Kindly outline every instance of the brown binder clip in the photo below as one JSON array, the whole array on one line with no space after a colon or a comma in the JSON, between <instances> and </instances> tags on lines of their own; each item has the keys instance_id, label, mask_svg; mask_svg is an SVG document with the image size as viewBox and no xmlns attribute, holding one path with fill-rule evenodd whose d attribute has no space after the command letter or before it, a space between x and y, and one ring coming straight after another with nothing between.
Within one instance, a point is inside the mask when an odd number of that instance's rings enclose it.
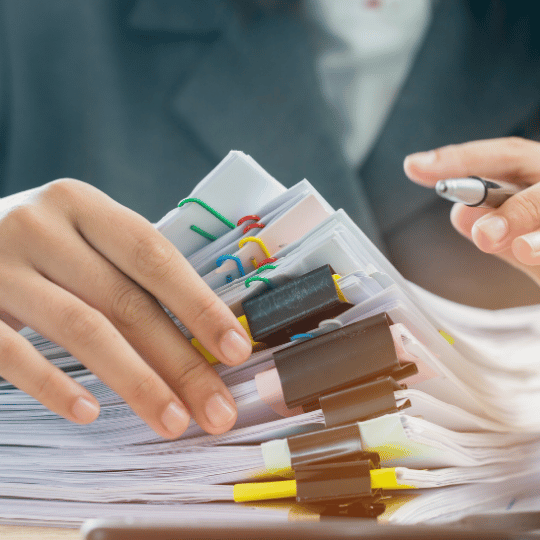
<instances>
[{"instance_id":1,"label":"brown binder clip","mask_svg":"<svg viewBox=\"0 0 540 540\"><path fill-rule=\"evenodd\" d=\"M357 423L353 424L296 435L286 438L291 458L291 465L294 470L309 465L326 462L355 461L370 460L378 469L380 461L378 453L363 451L361 442L360 431Z\"/></svg>"},{"instance_id":2,"label":"brown binder clip","mask_svg":"<svg viewBox=\"0 0 540 540\"><path fill-rule=\"evenodd\" d=\"M416 366L412 363L402 366L398 361L387 315L382 313L276 352L273 356L282 386L285 400L288 408L302 406L308 409L318 408L320 397L383 377L390 377L395 380L399 380L416 372Z\"/></svg>"},{"instance_id":3,"label":"brown binder clip","mask_svg":"<svg viewBox=\"0 0 540 540\"><path fill-rule=\"evenodd\" d=\"M354 500L371 499L380 495L380 490L372 490L370 470L377 468L370 459L357 461L332 463L322 463L303 466L295 469L297 492L296 498L298 503L323 503L332 502L336 503Z\"/></svg>"},{"instance_id":4,"label":"brown binder clip","mask_svg":"<svg viewBox=\"0 0 540 540\"><path fill-rule=\"evenodd\" d=\"M405 389L406 385L399 385L391 376L380 379L319 397L319 407L322 411L325 419L325 424L327 428L366 420L400 411L411 406L410 400L406 400L398 407L393 391ZM410 364L411 375L417 372L415 364Z\"/></svg>"}]
</instances>

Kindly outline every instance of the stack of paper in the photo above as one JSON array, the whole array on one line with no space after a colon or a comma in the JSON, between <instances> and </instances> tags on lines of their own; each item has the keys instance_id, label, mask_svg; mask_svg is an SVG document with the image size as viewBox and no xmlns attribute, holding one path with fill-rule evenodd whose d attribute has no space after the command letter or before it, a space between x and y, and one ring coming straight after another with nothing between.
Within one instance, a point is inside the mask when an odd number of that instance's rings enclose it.
<instances>
[{"instance_id":1,"label":"stack of paper","mask_svg":"<svg viewBox=\"0 0 540 540\"><path fill-rule=\"evenodd\" d=\"M540 315L531 307L494 313L457 305L434 296L405 281L342 210L334 211L306 179L287 190L242 152L232 152L181 203L155 226L179 248L202 277L266 346L241 366L215 365L239 406L238 422L230 432L217 436L207 435L193 422L179 441L163 441L131 411L127 404L68 353L29 329L20 331L38 351L94 394L101 403L101 416L89 426L79 426L59 417L5 381L0 380L0 523L48 523L72 526L92 517L168 518L208 513L238 520L288 519L299 509L294 497L279 507L238 505L237 485L286 481L300 503L304 471L331 463L324 441L348 430L348 440L371 466L367 478L378 506L387 509L377 518L395 523L450 522L476 511L540 510L537 485L540 478ZM261 323L258 304L281 294L292 301ZM325 308L309 305L319 292L319 274L335 297ZM247 230L235 224L244 216L256 214L264 227ZM329 503L315 494L309 512L320 514ZM299 291L309 280L314 292L301 300ZM345 343L362 340L353 355ZM188 339L192 337L183 324L170 314ZM350 493L338 505L355 501ZM353 456L344 443L342 457ZM261 261L271 258L271 263L257 269ZM307 310L295 315L296 304ZM297 384L286 381L291 371ZM211 362L212 357L194 342Z\"/></svg>"}]
</instances>

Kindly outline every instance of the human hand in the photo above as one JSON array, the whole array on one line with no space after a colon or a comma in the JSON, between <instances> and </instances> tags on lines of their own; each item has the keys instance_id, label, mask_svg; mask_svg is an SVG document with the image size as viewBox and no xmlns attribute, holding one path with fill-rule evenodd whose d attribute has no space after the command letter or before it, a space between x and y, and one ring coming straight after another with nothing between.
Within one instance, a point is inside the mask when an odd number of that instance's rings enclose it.
<instances>
[{"instance_id":1,"label":"human hand","mask_svg":"<svg viewBox=\"0 0 540 540\"><path fill-rule=\"evenodd\" d=\"M449 146L407 156L404 163L404 171L411 180L427 187L434 187L438 180L474 175L495 180L502 180L531 186L511 197L495 210L470 207L458 203L453 206L450 217L452 223L459 232L473 242L481 251L494 254L523 271L540 284L540 143L512 137L479 141Z\"/></svg>"},{"instance_id":2,"label":"human hand","mask_svg":"<svg viewBox=\"0 0 540 540\"><path fill-rule=\"evenodd\" d=\"M181 435L189 423L190 413L202 428L213 434L224 432L233 426L237 413L233 398L215 371L191 345L159 305L158 300L168 307L216 358L228 365L238 364L248 358L252 348L247 334L230 310L209 288L171 243L141 216L117 203L95 188L80 181L67 179L53 182L41 187L0 200L0 376L37 399L51 410L72 421L84 424L93 421L99 415L99 403L88 391L46 360L16 331L26 325L68 350L125 400L138 415L162 437L175 438Z\"/></svg>"}]
</instances>

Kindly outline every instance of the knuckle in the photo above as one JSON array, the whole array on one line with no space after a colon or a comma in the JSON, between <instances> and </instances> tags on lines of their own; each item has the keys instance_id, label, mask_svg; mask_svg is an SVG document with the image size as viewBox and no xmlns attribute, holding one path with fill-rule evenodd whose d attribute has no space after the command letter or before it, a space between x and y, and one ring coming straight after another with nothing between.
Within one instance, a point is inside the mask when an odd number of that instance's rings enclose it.
<instances>
[{"instance_id":1,"label":"knuckle","mask_svg":"<svg viewBox=\"0 0 540 540\"><path fill-rule=\"evenodd\" d=\"M181 391L183 389L198 386L204 381L208 381L214 371L206 364L195 359L181 366L173 376L173 383L175 388Z\"/></svg>"},{"instance_id":2,"label":"knuckle","mask_svg":"<svg viewBox=\"0 0 540 540\"><path fill-rule=\"evenodd\" d=\"M81 192L86 186L85 182L69 178L62 178L50 182L44 186L42 195L45 200L58 201L71 201L78 197Z\"/></svg>"},{"instance_id":3,"label":"knuckle","mask_svg":"<svg viewBox=\"0 0 540 540\"><path fill-rule=\"evenodd\" d=\"M156 396L160 395L158 385L157 375L150 373L137 382L131 390L130 393L130 401L140 404L144 406L153 401L155 401Z\"/></svg>"},{"instance_id":4,"label":"knuckle","mask_svg":"<svg viewBox=\"0 0 540 540\"><path fill-rule=\"evenodd\" d=\"M202 325L209 328L209 325L216 326L216 322L220 320L221 311L220 309L221 303L218 298L218 297L212 294L198 299L190 304L185 311L186 323L197 326Z\"/></svg>"},{"instance_id":5,"label":"knuckle","mask_svg":"<svg viewBox=\"0 0 540 540\"><path fill-rule=\"evenodd\" d=\"M29 204L14 207L3 219L2 236L9 235L9 233L22 234L26 235L30 234L35 235L35 233L42 230L41 224L42 218L41 214L38 210L35 205Z\"/></svg>"},{"instance_id":6,"label":"knuckle","mask_svg":"<svg viewBox=\"0 0 540 540\"><path fill-rule=\"evenodd\" d=\"M22 360L21 355L22 351L16 339L14 339L8 336L2 336L0 339L0 364L3 372L12 371L16 371Z\"/></svg>"},{"instance_id":7,"label":"knuckle","mask_svg":"<svg viewBox=\"0 0 540 540\"><path fill-rule=\"evenodd\" d=\"M141 274L155 280L161 280L166 278L171 270L172 262L174 255L174 248L165 243L158 240L153 236L146 236L138 241L135 247L134 252L136 268Z\"/></svg>"},{"instance_id":8,"label":"knuckle","mask_svg":"<svg viewBox=\"0 0 540 540\"><path fill-rule=\"evenodd\" d=\"M526 145L527 147L528 141L526 139L516 136L512 136L505 139L505 142L508 147L514 150L522 150Z\"/></svg>"},{"instance_id":9,"label":"knuckle","mask_svg":"<svg viewBox=\"0 0 540 540\"><path fill-rule=\"evenodd\" d=\"M504 139L497 150L499 154L504 160L508 162L507 166L510 167L514 174L519 174L523 164L523 160L527 153L530 142L522 138L515 136Z\"/></svg>"},{"instance_id":10,"label":"knuckle","mask_svg":"<svg viewBox=\"0 0 540 540\"><path fill-rule=\"evenodd\" d=\"M511 198L511 206L508 212L508 216L511 222L515 224L522 224L524 227L533 223L537 225L540 224L540 199L535 199L532 194L520 193Z\"/></svg>"},{"instance_id":11,"label":"knuckle","mask_svg":"<svg viewBox=\"0 0 540 540\"><path fill-rule=\"evenodd\" d=\"M137 287L127 282L119 282L113 289L110 295L110 307L111 319L115 326L128 327L133 327L145 322L150 322L152 315L155 311L151 301L147 294Z\"/></svg>"},{"instance_id":12,"label":"knuckle","mask_svg":"<svg viewBox=\"0 0 540 540\"><path fill-rule=\"evenodd\" d=\"M87 347L98 340L101 333L103 320L100 315L95 311L90 308L86 311L76 306L68 306L62 310L59 316L59 323L64 335L71 340L75 341L83 347Z\"/></svg>"},{"instance_id":13,"label":"knuckle","mask_svg":"<svg viewBox=\"0 0 540 540\"><path fill-rule=\"evenodd\" d=\"M39 401L42 402L46 401L48 397L58 389L59 385L58 374L52 369L47 371L45 375L41 377L37 385L35 392L33 396Z\"/></svg>"}]
</instances>

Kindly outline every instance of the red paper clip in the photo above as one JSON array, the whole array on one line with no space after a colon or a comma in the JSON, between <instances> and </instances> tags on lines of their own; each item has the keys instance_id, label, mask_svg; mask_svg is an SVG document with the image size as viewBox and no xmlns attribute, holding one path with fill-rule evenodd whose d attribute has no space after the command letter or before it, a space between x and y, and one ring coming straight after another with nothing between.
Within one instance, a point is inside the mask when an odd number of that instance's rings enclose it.
<instances>
[{"instance_id":1,"label":"red paper clip","mask_svg":"<svg viewBox=\"0 0 540 540\"><path fill-rule=\"evenodd\" d=\"M248 221L252 220L255 221L259 221L260 219L260 217L256 215L248 215L239 219L237 223L237 226L239 226L245 222Z\"/></svg>"},{"instance_id":2,"label":"red paper clip","mask_svg":"<svg viewBox=\"0 0 540 540\"><path fill-rule=\"evenodd\" d=\"M261 228L261 229L265 227L265 224L259 223L248 224L243 230L244 235L246 233L250 230L254 228Z\"/></svg>"},{"instance_id":3,"label":"red paper clip","mask_svg":"<svg viewBox=\"0 0 540 540\"><path fill-rule=\"evenodd\" d=\"M273 257L269 258L267 258L258 263L257 268L259 268L267 264L271 264L277 261L277 258Z\"/></svg>"}]
</instances>

